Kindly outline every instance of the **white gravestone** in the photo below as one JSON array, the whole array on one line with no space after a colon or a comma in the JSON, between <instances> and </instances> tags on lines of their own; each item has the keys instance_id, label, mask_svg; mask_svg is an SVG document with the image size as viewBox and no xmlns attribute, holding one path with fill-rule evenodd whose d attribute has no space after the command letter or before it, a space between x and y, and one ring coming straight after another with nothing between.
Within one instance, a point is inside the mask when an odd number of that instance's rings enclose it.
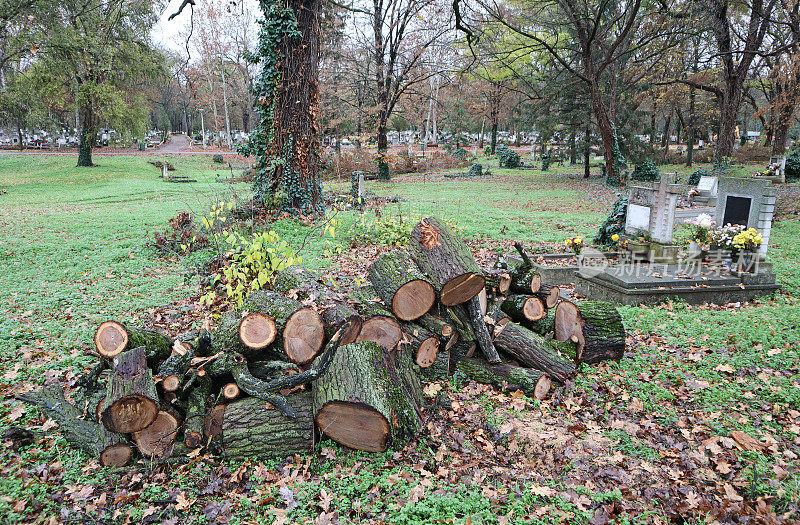
<instances>
[{"instance_id":1,"label":"white gravestone","mask_svg":"<svg viewBox=\"0 0 800 525\"><path fill-rule=\"evenodd\" d=\"M697 187L698 192L712 197L716 197L718 192L718 177L714 176L702 176L699 181Z\"/></svg>"},{"instance_id":2,"label":"white gravestone","mask_svg":"<svg viewBox=\"0 0 800 525\"><path fill-rule=\"evenodd\" d=\"M633 225L631 221L640 225L644 225L647 214L647 225L646 229L653 241L664 244L670 244L673 240L675 213L675 209L680 190L674 183L675 174L661 174L661 181L649 185L631 186L629 196L628 217L626 221L626 233L629 227L645 230L645 228Z\"/></svg>"},{"instance_id":3,"label":"white gravestone","mask_svg":"<svg viewBox=\"0 0 800 525\"><path fill-rule=\"evenodd\" d=\"M626 225L625 229L626 233L633 234L643 231L649 233L651 209L650 207L634 204L630 204L628 208L626 219Z\"/></svg>"}]
</instances>

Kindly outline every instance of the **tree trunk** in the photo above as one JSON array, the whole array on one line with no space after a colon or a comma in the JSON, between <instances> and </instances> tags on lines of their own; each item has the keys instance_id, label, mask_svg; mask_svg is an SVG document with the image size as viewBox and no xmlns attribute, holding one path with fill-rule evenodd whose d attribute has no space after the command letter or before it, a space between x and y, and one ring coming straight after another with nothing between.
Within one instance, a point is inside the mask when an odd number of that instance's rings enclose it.
<instances>
[{"instance_id":1,"label":"tree trunk","mask_svg":"<svg viewBox=\"0 0 800 525\"><path fill-rule=\"evenodd\" d=\"M606 181L609 185L616 186L621 186L625 184L618 172L617 160L614 153L616 142L615 134L613 128L606 106L602 99L602 94L599 85L595 82L590 82L590 92L593 111L601 138L603 146L606 171Z\"/></svg>"},{"instance_id":2,"label":"tree trunk","mask_svg":"<svg viewBox=\"0 0 800 525\"><path fill-rule=\"evenodd\" d=\"M412 231L409 243L409 250L412 258L417 265L430 279L439 294L442 304L450 306L466 302L484 289L485 281L481 270L475 261L469 248L450 228L447 224L433 217L428 217L417 224Z\"/></svg>"},{"instance_id":3,"label":"tree trunk","mask_svg":"<svg viewBox=\"0 0 800 525\"><path fill-rule=\"evenodd\" d=\"M262 27L261 46L266 52L260 56L263 71L254 88L260 116L260 143L254 148L259 156L259 175L254 183L255 201L270 205L279 189L287 192L285 206L297 213L314 213L323 207L319 175L321 169L321 151L319 141L319 129L316 120L319 108L319 77L318 70L320 39L320 17L322 0L290 0L286 3L293 13L299 35L286 29L280 43L274 45L273 24L284 24L286 16L281 10L285 8L264 0L260 1L267 22Z\"/></svg>"},{"instance_id":4,"label":"tree trunk","mask_svg":"<svg viewBox=\"0 0 800 525\"><path fill-rule=\"evenodd\" d=\"M495 343L501 350L517 359L522 365L542 370L554 379L562 383L575 374L576 370L574 365L560 356L545 338L513 322L509 322L498 328L495 335Z\"/></svg>"},{"instance_id":5,"label":"tree trunk","mask_svg":"<svg viewBox=\"0 0 800 525\"><path fill-rule=\"evenodd\" d=\"M414 362L421 368L426 368L430 366L435 362L440 348L441 342L439 337L421 326L411 323L403 324L403 331L405 335L404 340L409 351L414 358Z\"/></svg>"},{"instance_id":6,"label":"tree trunk","mask_svg":"<svg viewBox=\"0 0 800 525\"><path fill-rule=\"evenodd\" d=\"M458 360L456 368L470 378L478 382L489 384L510 391L521 390L528 396L541 400L545 399L551 388L550 378L542 371L523 368L503 363L493 365L480 359L464 357Z\"/></svg>"},{"instance_id":7,"label":"tree trunk","mask_svg":"<svg viewBox=\"0 0 800 525\"><path fill-rule=\"evenodd\" d=\"M696 136L695 105L696 93L694 87L690 87L689 96L690 101L689 108L689 120L687 130L688 137L687 144L687 157L686 166L691 167L693 163L693 158Z\"/></svg>"},{"instance_id":8,"label":"tree trunk","mask_svg":"<svg viewBox=\"0 0 800 525\"><path fill-rule=\"evenodd\" d=\"M383 254L369 268L368 276L377 294L397 318L403 321L409 321L417 319L429 311L435 301L436 295L433 286L419 270L411 258L405 250L397 250Z\"/></svg>"},{"instance_id":9,"label":"tree trunk","mask_svg":"<svg viewBox=\"0 0 800 525\"><path fill-rule=\"evenodd\" d=\"M296 414L295 418L288 418L277 409L269 407L261 400L254 398L247 398L227 404L222 412L220 442L226 457L235 461L250 460L260 460L272 457L284 457L296 454L307 454L313 449L314 441L313 401L312 393L301 393L286 397L286 401Z\"/></svg>"},{"instance_id":10,"label":"tree trunk","mask_svg":"<svg viewBox=\"0 0 800 525\"><path fill-rule=\"evenodd\" d=\"M573 128L570 134L569 142L570 146L570 165L573 166L577 164L577 153L576 136L576 132L574 128Z\"/></svg>"},{"instance_id":11,"label":"tree trunk","mask_svg":"<svg viewBox=\"0 0 800 525\"><path fill-rule=\"evenodd\" d=\"M493 155L496 153L497 139L499 120L497 116L493 110L491 121L491 154Z\"/></svg>"},{"instance_id":12,"label":"tree trunk","mask_svg":"<svg viewBox=\"0 0 800 525\"><path fill-rule=\"evenodd\" d=\"M399 447L416 433L421 424L419 409L414 402L415 393L408 391L405 371L398 368L398 362L389 353L373 342L362 342L343 346L334 354L329 371L314 382L313 391L316 423L321 432L342 445L359 450L374 452L385 452L390 446Z\"/></svg>"},{"instance_id":13,"label":"tree trunk","mask_svg":"<svg viewBox=\"0 0 800 525\"><path fill-rule=\"evenodd\" d=\"M100 324L94 335L94 341L96 349L100 356L108 358L114 357L125 350L142 346L146 348L146 355L149 363L157 363L166 359L171 355L174 342L172 338L151 330L127 326L115 321L107 321Z\"/></svg>"},{"instance_id":14,"label":"tree trunk","mask_svg":"<svg viewBox=\"0 0 800 525\"><path fill-rule=\"evenodd\" d=\"M589 123L591 119L587 118L587 126L585 130L585 138L584 161L584 178L586 179L590 178L590 172L591 150L591 140L590 135L591 131Z\"/></svg>"},{"instance_id":15,"label":"tree trunk","mask_svg":"<svg viewBox=\"0 0 800 525\"><path fill-rule=\"evenodd\" d=\"M96 126L93 108L90 102L81 105L79 110L81 121L81 127L79 143L79 154L77 167L90 167L94 166L92 159L92 151L96 137Z\"/></svg>"}]
</instances>

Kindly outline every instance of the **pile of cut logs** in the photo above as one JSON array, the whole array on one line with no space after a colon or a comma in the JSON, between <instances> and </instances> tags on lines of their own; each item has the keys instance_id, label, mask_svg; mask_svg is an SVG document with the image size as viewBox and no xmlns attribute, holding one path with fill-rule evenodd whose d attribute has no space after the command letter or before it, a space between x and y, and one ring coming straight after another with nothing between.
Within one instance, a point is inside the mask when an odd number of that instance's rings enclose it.
<instances>
[{"instance_id":1,"label":"pile of cut logs","mask_svg":"<svg viewBox=\"0 0 800 525\"><path fill-rule=\"evenodd\" d=\"M100 324L93 339L99 363L82 377L71 403L58 385L18 396L57 422L66 440L110 466L124 466L136 455L160 461L200 448L235 459L281 456L311 451L318 433L354 449L379 452L401 445L421 431L424 409L421 381L447 377L458 372L470 378L542 399L576 373L576 364L621 358L625 348L624 326L616 309L606 302L571 302L562 298L557 286L543 283L521 246L522 265L482 271L466 245L443 221L428 217L413 228L408 250L398 249L380 256L369 269L370 285L343 293L325 285L307 269L295 265L278 273L271 288L252 292L238 309L223 314L216 330L195 330L175 337L110 321Z\"/></svg>"}]
</instances>

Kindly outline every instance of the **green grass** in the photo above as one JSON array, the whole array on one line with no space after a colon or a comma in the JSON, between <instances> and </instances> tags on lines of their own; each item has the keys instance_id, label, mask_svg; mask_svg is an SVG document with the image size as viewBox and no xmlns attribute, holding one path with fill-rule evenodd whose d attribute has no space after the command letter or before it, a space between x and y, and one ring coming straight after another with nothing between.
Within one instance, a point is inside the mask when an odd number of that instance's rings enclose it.
<instances>
[{"instance_id":1,"label":"green grass","mask_svg":"<svg viewBox=\"0 0 800 525\"><path fill-rule=\"evenodd\" d=\"M185 209L202 216L214 200L249 197L249 186L216 181L231 175L205 156L168 156L181 173L199 180L193 184L165 184L144 156L98 156L96 169L76 169L72 157L2 155L0 165L0 233L0 388L7 395L23 383L39 384L47 380L69 381L95 359L85 355L95 325L111 318L134 322L148 310L196 294L196 278L186 279L186 264L202 259L203 253L186 259L156 257L147 244L156 230L164 230L167 220ZM650 308L620 308L631 338L630 355L620 363L587 369L577 378L573 396L586 408L576 413L555 405L552 415L569 421L583 417L607 426L612 420L651 422L646 432L634 435L610 426L602 432L627 458L657 463L666 461L661 434L685 441L687 450L697 450L702 440L738 429L762 439L768 433L778 442L776 454L731 451L730 462L752 497L766 496L777 512L796 511L800 494L797 462L786 451L800 456L790 411L799 410L800 286L800 221L783 221L773 227L770 256L785 292L758 306L719 309L673 304ZM291 485L297 507L287 513L290 522L317 518L321 488L332 495L330 506L346 524L381 518L389 523L428 523L441 520L499 523L500 516L516 516L511 522L586 522L592 515L564 497L567 477L578 475L585 466L568 462L552 467L551 485L560 495L547 498L530 493L530 480L494 481L491 487L508 495L500 498L487 497L478 486L441 481L415 503L407 503L415 486L424 478L413 465L432 463L432 449L421 443L412 459L350 452L325 442L338 455L336 461L313 457L307 474ZM488 247L499 240L521 240L537 252L556 249L567 236L580 235L590 240L618 194L595 178L584 182L580 171L562 167L548 172L493 169L499 179L451 180L419 176L403 177L404 182L368 183L367 188L377 194L401 196L405 202L386 206L383 214L421 217L433 214L453 220L468 238L486 238ZM98 468L85 469L87 457L69 449L60 436L14 454L9 448L0 451L0 513L8 523L25 519L33 507L41 517L59 516L61 505L47 497L70 486L91 483L108 488L131 480ZM205 464L164 479L139 481L139 500L120 503L116 508L133 519L141 519L151 503L174 498L176 490L204 502L188 514L191 523L211 523L203 504L233 502L231 523L272 522L274 507L283 501L277 484L257 480L239 496L199 494L218 470ZM271 226L295 248L307 240L300 254L309 266L329 267L332 260L320 257L327 245L318 231L293 219L282 219ZM645 522L671 514L665 502L649 502L642 496L639 508L619 515L620 522ZM632 498L612 490L578 487L577 494L587 494L592 508ZM489 395L472 399L495 428L510 414ZM38 416L32 409L13 423L8 414L15 404L7 399L0 406L0 432L9 426L35 423ZM55 482L30 474L36 465L50 465L57 460L61 471ZM341 212L343 234L359 219L352 212ZM545 504L553 509L552 514L523 520ZM780 480L772 470L779 461L791 473ZM25 511L10 510L18 499L29 501ZM633 414L630 399L640 399L644 410ZM281 468L286 462L268 462L264 468ZM347 235L332 242L346 248ZM329 183L329 188L343 188L350 183ZM746 481L755 468L757 481ZM161 506L164 520L172 515Z\"/></svg>"}]
</instances>

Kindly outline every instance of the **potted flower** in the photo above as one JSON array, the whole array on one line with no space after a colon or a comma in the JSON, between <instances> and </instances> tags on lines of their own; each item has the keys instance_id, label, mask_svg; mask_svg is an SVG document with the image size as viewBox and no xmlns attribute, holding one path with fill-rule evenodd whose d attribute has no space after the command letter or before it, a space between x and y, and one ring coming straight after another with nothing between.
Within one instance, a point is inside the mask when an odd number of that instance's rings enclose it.
<instances>
[{"instance_id":1,"label":"potted flower","mask_svg":"<svg viewBox=\"0 0 800 525\"><path fill-rule=\"evenodd\" d=\"M709 232L710 249L721 253L720 256L727 254L730 259L734 259L738 253L739 249L735 246L734 241L735 236L745 230L745 225L733 225L729 223L721 227L713 230Z\"/></svg>"},{"instance_id":2,"label":"potted flower","mask_svg":"<svg viewBox=\"0 0 800 525\"><path fill-rule=\"evenodd\" d=\"M564 243L566 247L574 252L576 256L580 254L581 250L583 247L583 241L581 237L577 236L570 238L566 239Z\"/></svg>"},{"instance_id":3,"label":"potted flower","mask_svg":"<svg viewBox=\"0 0 800 525\"><path fill-rule=\"evenodd\" d=\"M703 213L696 217L684 219L684 223L688 225L691 229L690 244L688 249L690 257L695 258L704 258L709 247L710 241L710 233L716 225L716 223L709 214Z\"/></svg>"},{"instance_id":4,"label":"potted flower","mask_svg":"<svg viewBox=\"0 0 800 525\"><path fill-rule=\"evenodd\" d=\"M737 264L739 271L746 272L753 272L757 258L757 251L763 241L763 236L754 228L749 228L738 233L734 236L733 241L734 246L741 251Z\"/></svg>"}]
</instances>

